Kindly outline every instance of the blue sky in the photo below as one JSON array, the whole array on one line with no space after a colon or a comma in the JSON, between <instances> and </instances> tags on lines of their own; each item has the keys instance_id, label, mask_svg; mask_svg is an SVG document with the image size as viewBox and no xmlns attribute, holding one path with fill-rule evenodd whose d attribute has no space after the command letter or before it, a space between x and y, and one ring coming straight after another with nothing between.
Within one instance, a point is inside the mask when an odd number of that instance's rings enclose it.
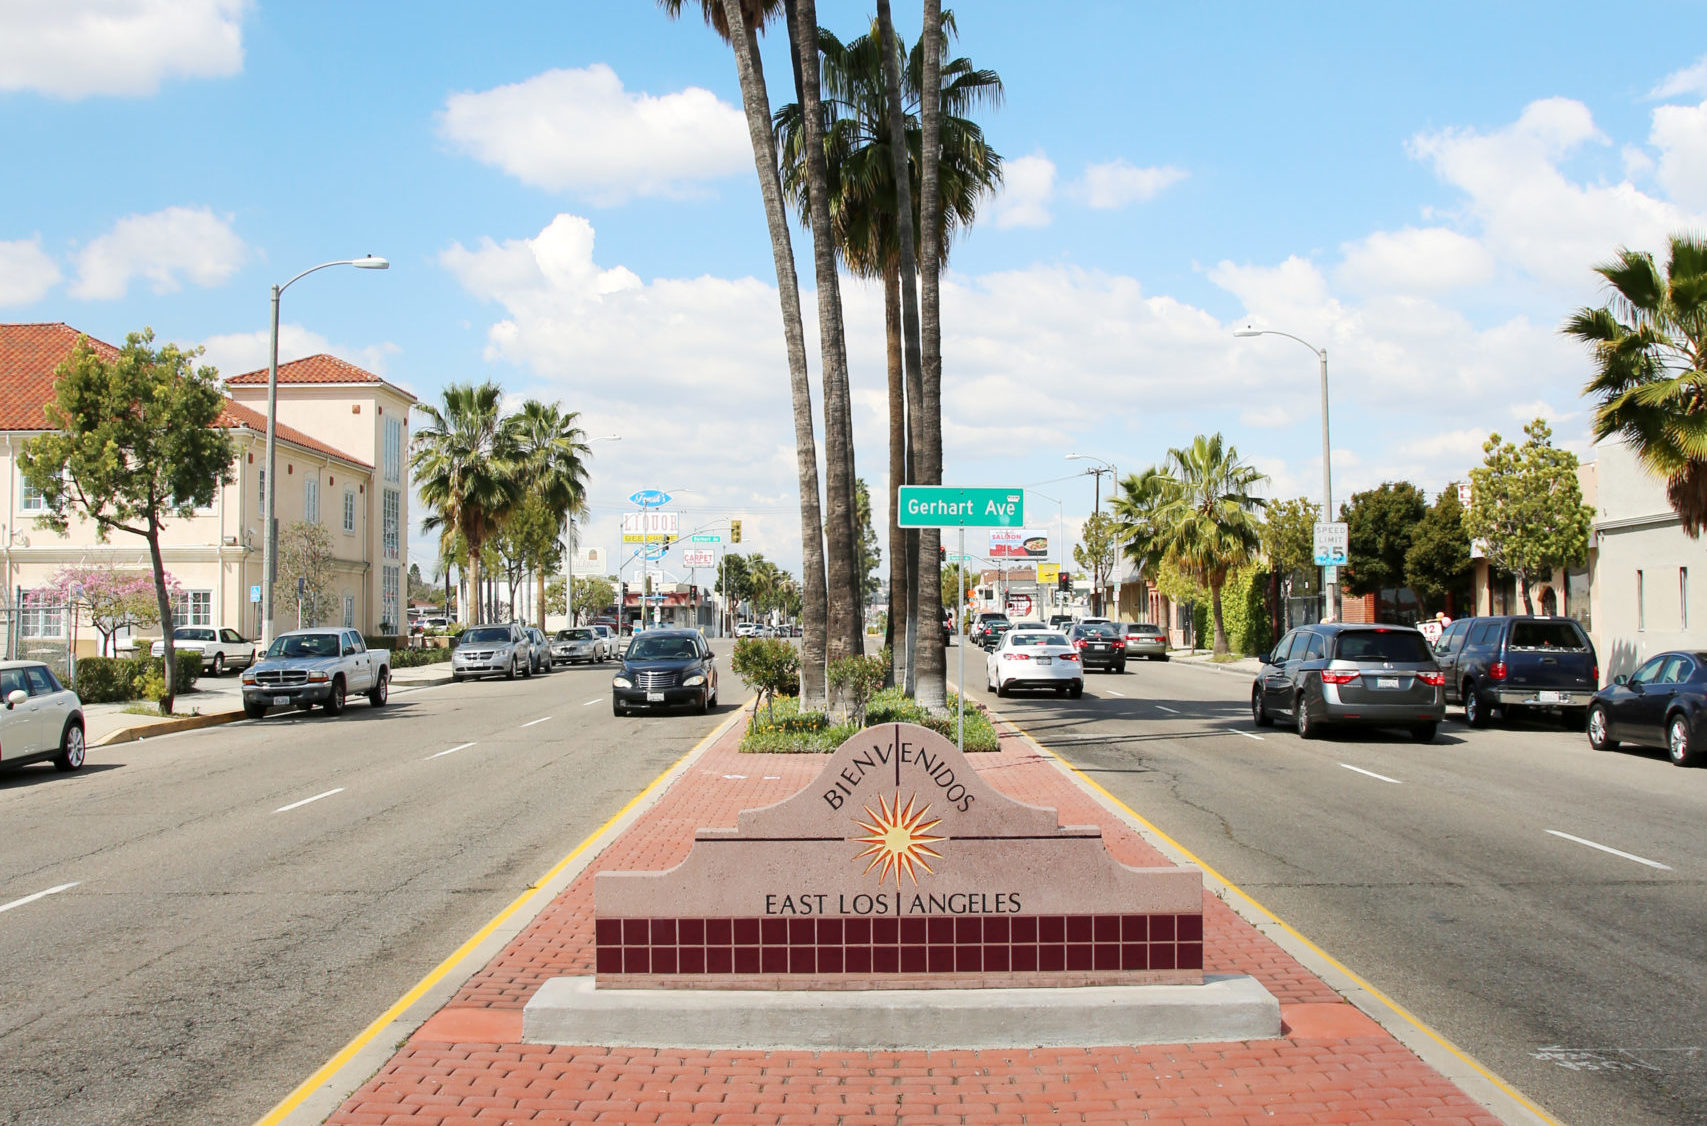
<instances>
[{"instance_id":1,"label":"blue sky","mask_svg":"<svg viewBox=\"0 0 1707 1126\"><path fill-rule=\"evenodd\" d=\"M1512 434L1538 413L1586 457L1585 356L1555 332L1564 315L1599 294L1590 268L1623 244L1654 248L1670 230L1707 230L1707 12L1697 3L1638 3L1620 35L1600 6L1555 3L1309 6L980 3L960 6L957 51L1003 75L1005 102L980 116L1009 169L1007 188L954 250L944 298L947 477L952 483L1037 485L1033 524L1084 518L1092 486L1063 455L1080 449L1136 471L1200 432L1222 431L1271 478L1274 495L1320 495L1316 361L1289 340L1231 338L1245 321L1301 335L1331 355L1335 496L1401 477L1435 490L1476 463L1489 430ZM0 7L0 116L13 158L0 185L0 321L63 320L110 341L146 324L234 374L264 363L268 286L320 261L372 253L392 259L388 274L324 270L284 297L284 357L328 349L433 399L446 382L488 378L583 412L589 433L624 436L596 447L588 542L614 549L621 499L642 486L672 491L687 525L743 516L748 547L798 562L791 435L771 260L729 52L695 17L669 23L652 3L245 3L240 0L25 0ZM859 472L877 485L887 467L879 297L852 284L845 288ZM846 39L865 30L869 5L822 0L819 20ZM780 34L765 44L774 103L790 96ZM897 4L904 35L916 35L916 5ZM808 241L796 237L804 280L811 277ZM430 545L417 531L412 552L430 566Z\"/></svg>"}]
</instances>

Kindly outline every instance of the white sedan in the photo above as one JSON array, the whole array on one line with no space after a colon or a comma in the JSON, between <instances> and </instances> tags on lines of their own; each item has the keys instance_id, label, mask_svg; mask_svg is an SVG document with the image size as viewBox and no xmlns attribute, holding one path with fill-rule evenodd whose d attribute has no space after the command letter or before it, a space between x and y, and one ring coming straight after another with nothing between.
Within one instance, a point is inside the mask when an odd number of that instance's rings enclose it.
<instances>
[{"instance_id":1,"label":"white sedan","mask_svg":"<svg viewBox=\"0 0 1707 1126\"><path fill-rule=\"evenodd\" d=\"M1078 652L1063 633L1036 628L1011 630L987 656L987 688L1000 696L1008 696L1013 689L1045 689L1077 699L1083 692L1083 669Z\"/></svg>"},{"instance_id":2,"label":"white sedan","mask_svg":"<svg viewBox=\"0 0 1707 1126\"><path fill-rule=\"evenodd\" d=\"M0 741L0 768L51 760L59 771L74 771L84 766L86 749L83 713L78 695L60 684L52 670L40 662L11 661L0 663Z\"/></svg>"}]
</instances>

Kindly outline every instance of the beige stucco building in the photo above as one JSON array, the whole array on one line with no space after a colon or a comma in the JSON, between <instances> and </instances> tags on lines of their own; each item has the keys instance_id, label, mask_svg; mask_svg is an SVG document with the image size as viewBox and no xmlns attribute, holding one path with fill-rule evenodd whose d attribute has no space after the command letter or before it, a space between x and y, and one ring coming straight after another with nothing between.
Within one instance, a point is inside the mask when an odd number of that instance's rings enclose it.
<instances>
[{"instance_id":1,"label":"beige stucco building","mask_svg":"<svg viewBox=\"0 0 1707 1126\"><path fill-rule=\"evenodd\" d=\"M329 531L335 560L329 582L335 596L334 622L377 634L402 623L409 499L405 482L408 409L415 399L405 391L335 357L320 354L279 367L276 516L281 530L300 520L318 521ZM265 404L267 372L263 370L228 380L231 398L217 424L231 432L236 448L232 481L218 490L210 507L165 526L161 552L166 569L183 587L175 612L177 623L228 626L249 637L259 636L266 433ZM54 370L69 354L81 334L66 324L0 324L0 479L6 486L0 521L6 604L13 605L66 564L147 569L147 546L139 537L115 532L102 544L92 523L75 519L64 535L37 525L42 499L26 486L15 460L24 443L45 429L44 406L51 396ZM49 611L20 614L24 636L60 636L69 626ZM281 588L275 594L276 617L284 629L295 624L294 593ZM91 652L93 633L86 629L78 649ZM91 339L96 350L115 356L114 346Z\"/></svg>"}]
</instances>

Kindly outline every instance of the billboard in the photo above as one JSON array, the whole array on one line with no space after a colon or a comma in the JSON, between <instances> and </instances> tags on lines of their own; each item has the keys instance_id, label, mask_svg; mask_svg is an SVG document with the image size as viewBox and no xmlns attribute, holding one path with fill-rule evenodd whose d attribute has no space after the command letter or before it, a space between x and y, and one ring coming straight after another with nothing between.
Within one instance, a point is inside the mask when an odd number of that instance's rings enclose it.
<instances>
[{"instance_id":1,"label":"billboard","mask_svg":"<svg viewBox=\"0 0 1707 1126\"><path fill-rule=\"evenodd\" d=\"M678 512L669 511L644 510L621 513L621 529L626 542L634 542L627 539L628 536L650 536L654 538L675 537L678 533Z\"/></svg>"},{"instance_id":2,"label":"billboard","mask_svg":"<svg viewBox=\"0 0 1707 1126\"><path fill-rule=\"evenodd\" d=\"M690 568L711 567L716 565L716 553L709 549L687 549L682 552L682 565Z\"/></svg>"},{"instance_id":3,"label":"billboard","mask_svg":"<svg viewBox=\"0 0 1707 1126\"><path fill-rule=\"evenodd\" d=\"M1047 531L1042 529L995 529L990 532L990 547L989 558L993 560L1011 559L1030 560L1043 560L1049 555L1049 540Z\"/></svg>"}]
</instances>

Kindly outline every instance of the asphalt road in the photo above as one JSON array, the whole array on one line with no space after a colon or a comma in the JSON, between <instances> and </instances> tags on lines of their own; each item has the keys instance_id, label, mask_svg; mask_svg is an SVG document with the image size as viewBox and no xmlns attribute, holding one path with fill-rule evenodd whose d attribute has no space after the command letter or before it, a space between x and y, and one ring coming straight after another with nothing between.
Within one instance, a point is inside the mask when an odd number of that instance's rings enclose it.
<instances>
[{"instance_id":1,"label":"asphalt road","mask_svg":"<svg viewBox=\"0 0 1707 1126\"><path fill-rule=\"evenodd\" d=\"M1418 745L1403 733L1336 732L1325 741L1304 743L1290 730L1254 728L1248 710L1250 677L1175 663L1135 663L1122 675L1091 673L1083 700L983 698L1371 983L1571 1126L1677 1126L1707 1121L1707 770L1678 770L1656 752L1595 753L1583 737L1537 722L1471 732L1453 715L1433 745ZM982 666L966 677L983 694Z\"/></svg>"},{"instance_id":2,"label":"asphalt road","mask_svg":"<svg viewBox=\"0 0 1707 1126\"><path fill-rule=\"evenodd\" d=\"M287 714L90 752L88 767L72 776L33 766L0 777L0 1123L39 1126L244 1123L253 1122L711 729L744 697L724 660L723 703L712 716L612 717L608 666L565 669L529 680L491 680L395 693L384 710L354 701L343 716Z\"/></svg>"}]
</instances>

